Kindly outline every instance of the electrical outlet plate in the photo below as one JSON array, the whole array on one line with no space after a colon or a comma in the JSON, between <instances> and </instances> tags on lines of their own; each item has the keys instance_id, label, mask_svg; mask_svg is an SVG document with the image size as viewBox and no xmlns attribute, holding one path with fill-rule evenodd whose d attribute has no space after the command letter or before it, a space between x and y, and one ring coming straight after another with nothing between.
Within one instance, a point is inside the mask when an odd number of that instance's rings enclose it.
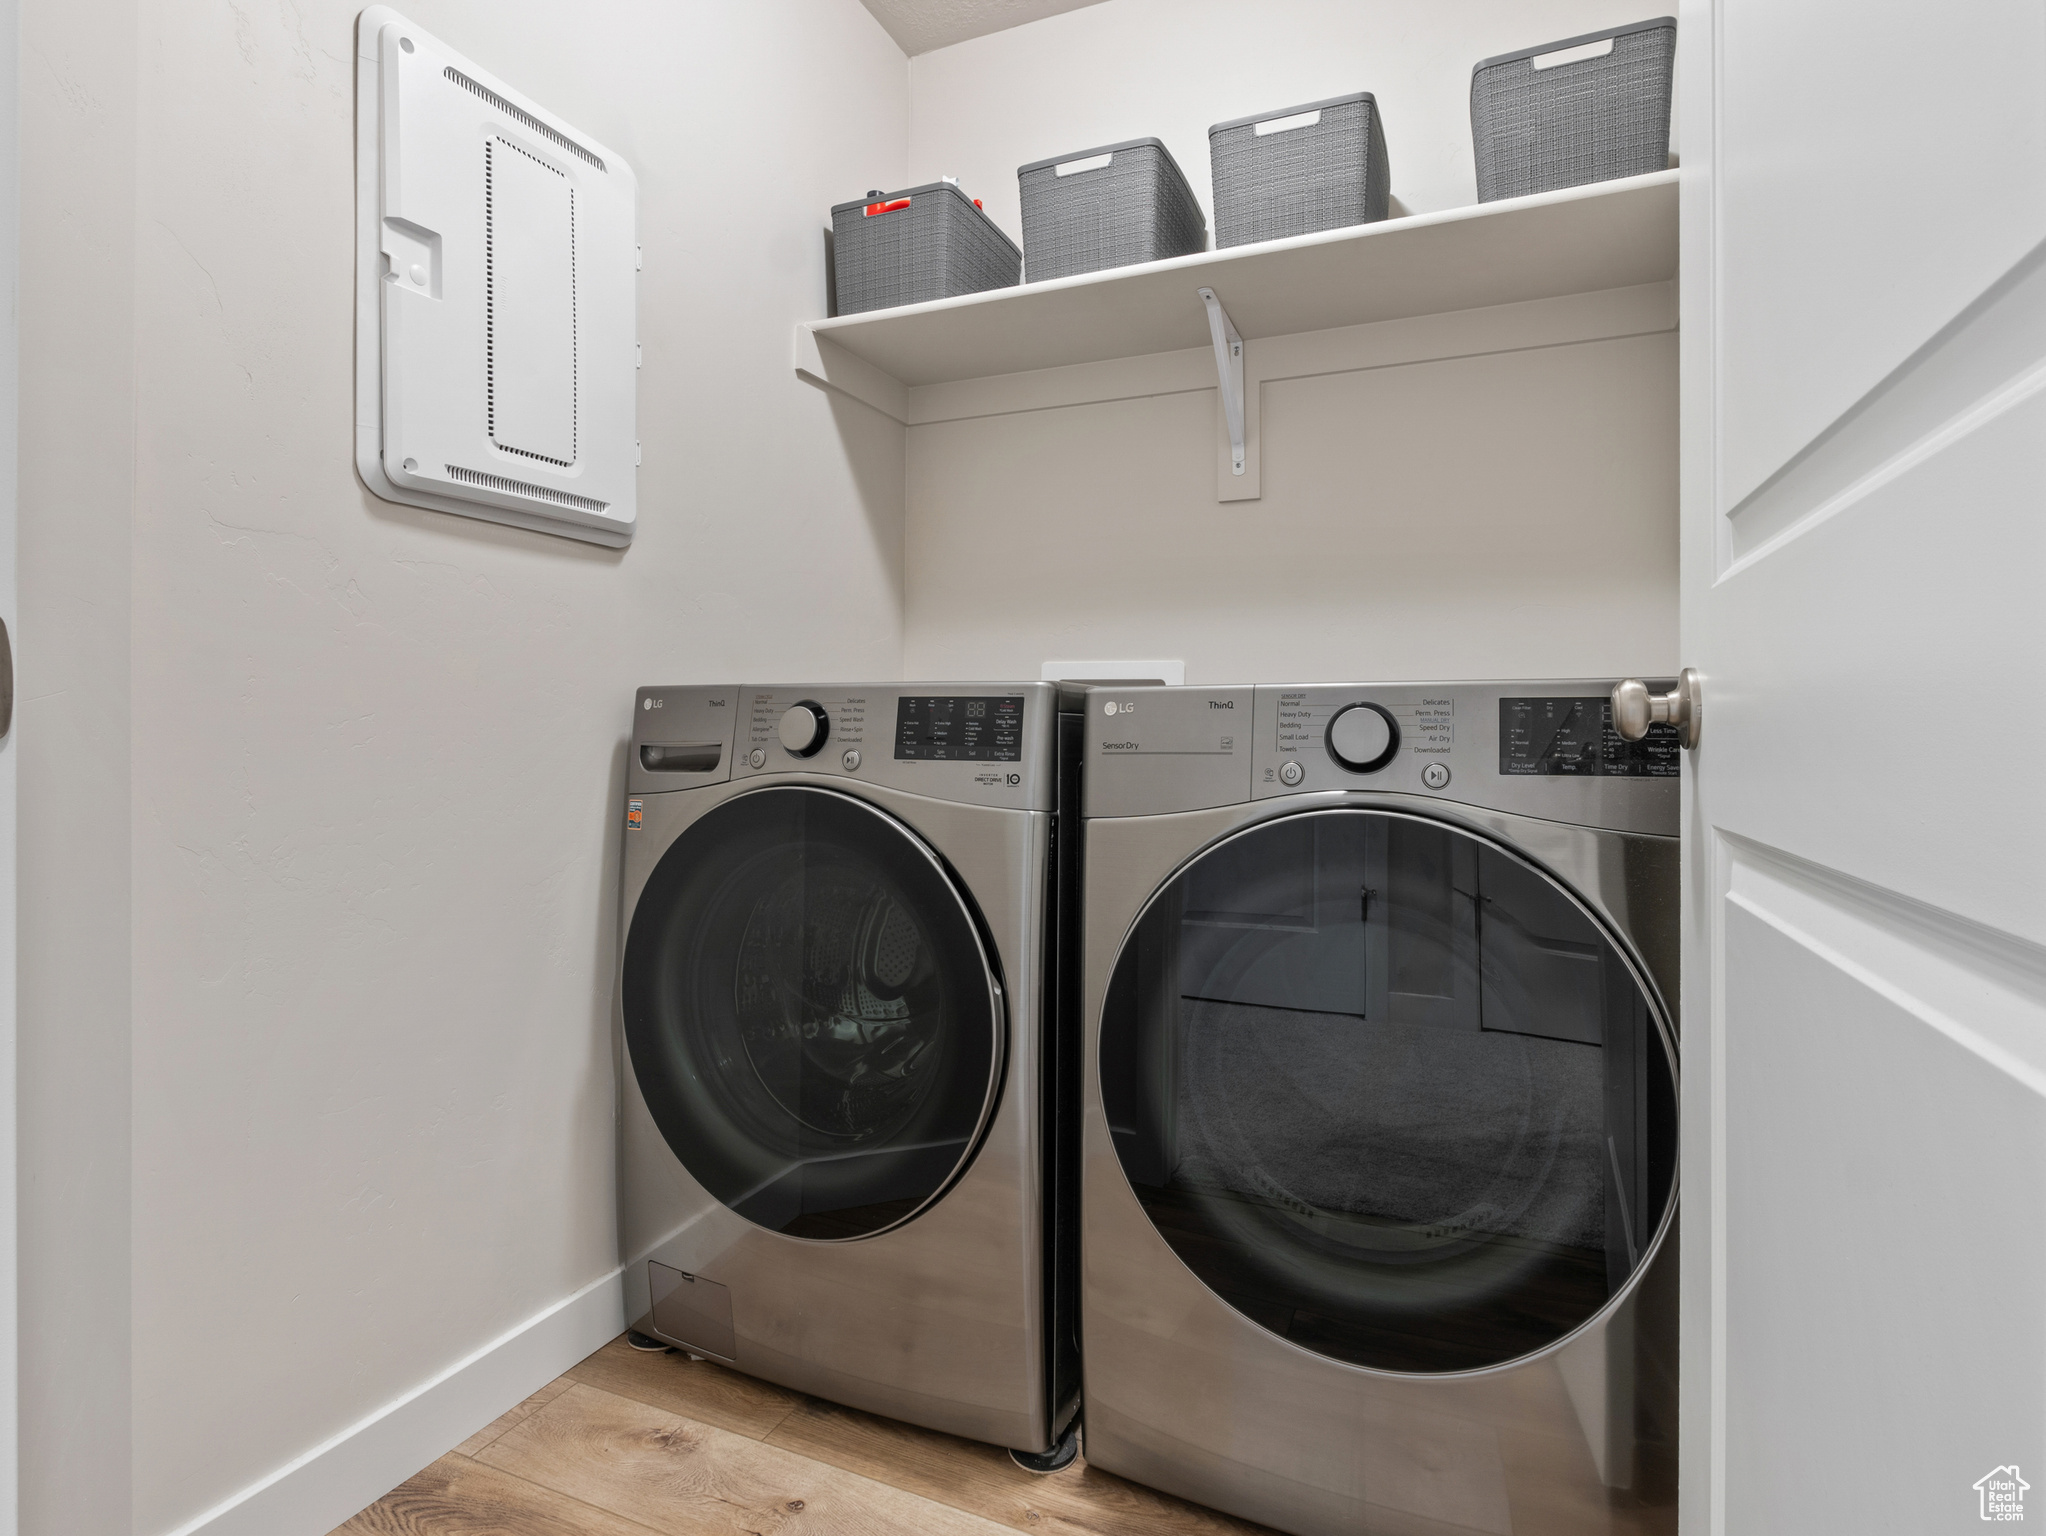
<instances>
[{"instance_id":1,"label":"electrical outlet plate","mask_svg":"<svg viewBox=\"0 0 2046 1536\"><path fill-rule=\"evenodd\" d=\"M636 302L638 258L636 178L621 157L516 92L386 6L363 10L357 27L357 468L368 489L385 499L621 547L634 535L638 460Z\"/></svg>"}]
</instances>

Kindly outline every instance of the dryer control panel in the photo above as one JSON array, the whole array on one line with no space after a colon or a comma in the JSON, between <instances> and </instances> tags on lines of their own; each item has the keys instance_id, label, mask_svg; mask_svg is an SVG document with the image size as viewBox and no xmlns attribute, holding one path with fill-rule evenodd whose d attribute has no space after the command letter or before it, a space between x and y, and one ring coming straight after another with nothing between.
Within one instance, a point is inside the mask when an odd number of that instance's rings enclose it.
<instances>
[{"instance_id":1,"label":"dryer control panel","mask_svg":"<svg viewBox=\"0 0 2046 1536\"><path fill-rule=\"evenodd\" d=\"M1669 836L1677 835L1682 751L1675 726L1656 725L1641 743L1625 743L1611 724L1610 680L1563 680L1489 683L1310 684L1227 688L1096 689L1089 693L1084 791L1087 815L1096 817L1162 814L1274 797L1344 791L1406 794L1575 824Z\"/></svg>"}]
</instances>

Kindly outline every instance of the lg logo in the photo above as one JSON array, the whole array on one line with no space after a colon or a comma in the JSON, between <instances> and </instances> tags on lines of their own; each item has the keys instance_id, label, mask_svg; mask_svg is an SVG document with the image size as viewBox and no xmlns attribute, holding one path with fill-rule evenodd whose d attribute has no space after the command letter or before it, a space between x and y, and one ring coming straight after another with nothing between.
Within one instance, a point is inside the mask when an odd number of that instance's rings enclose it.
<instances>
[{"instance_id":1,"label":"lg logo","mask_svg":"<svg viewBox=\"0 0 2046 1536\"><path fill-rule=\"evenodd\" d=\"M1136 706L1133 701L1118 702L1111 700L1104 703L1104 713L1109 716L1114 716L1120 713L1125 715L1134 713Z\"/></svg>"}]
</instances>

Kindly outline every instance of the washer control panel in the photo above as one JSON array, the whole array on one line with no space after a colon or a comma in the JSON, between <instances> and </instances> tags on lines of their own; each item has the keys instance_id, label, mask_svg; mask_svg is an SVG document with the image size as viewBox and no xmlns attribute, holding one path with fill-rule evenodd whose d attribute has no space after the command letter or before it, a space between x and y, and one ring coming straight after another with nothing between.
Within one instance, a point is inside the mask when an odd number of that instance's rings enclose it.
<instances>
[{"instance_id":1,"label":"washer control panel","mask_svg":"<svg viewBox=\"0 0 2046 1536\"><path fill-rule=\"evenodd\" d=\"M790 706L782 713L777 732L783 748L791 755L800 759L814 756L830 737L829 713L815 701L804 701Z\"/></svg>"},{"instance_id":2,"label":"washer control panel","mask_svg":"<svg viewBox=\"0 0 2046 1536\"><path fill-rule=\"evenodd\" d=\"M1020 762L1027 700L1016 693L983 695L903 695L895 701L894 757L906 761Z\"/></svg>"},{"instance_id":3,"label":"washer control panel","mask_svg":"<svg viewBox=\"0 0 2046 1536\"><path fill-rule=\"evenodd\" d=\"M641 688L636 695L627 794L657 793L791 775L880 785L940 799L1014 809L1051 810L1057 794L1055 757L1059 704L1058 685L1031 682L940 685L673 686Z\"/></svg>"},{"instance_id":4,"label":"washer control panel","mask_svg":"<svg viewBox=\"0 0 2046 1536\"><path fill-rule=\"evenodd\" d=\"M1051 809L1056 793L1054 757L1058 708L1056 684L1035 683L951 685L899 684L740 688L733 779L801 773L884 786L942 799L1009 808Z\"/></svg>"}]
</instances>

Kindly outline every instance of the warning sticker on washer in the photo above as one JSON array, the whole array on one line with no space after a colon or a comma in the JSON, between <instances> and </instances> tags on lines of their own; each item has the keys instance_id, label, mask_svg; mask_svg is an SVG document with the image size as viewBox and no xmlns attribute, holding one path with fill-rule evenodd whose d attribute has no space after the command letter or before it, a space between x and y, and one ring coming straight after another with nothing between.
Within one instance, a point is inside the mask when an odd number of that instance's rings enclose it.
<instances>
[{"instance_id":1,"label":"warning sticker on washer","mask_svg":"<svg viewBox=\"0 0 2046 1536\"><path fill-rule=\"evenodd\" d=\"M639 799L630 799L628 803L626 822L626 830L631 831L638 831L643 829L643 810L644 802Z\"/></svg>"}]
</instances>

